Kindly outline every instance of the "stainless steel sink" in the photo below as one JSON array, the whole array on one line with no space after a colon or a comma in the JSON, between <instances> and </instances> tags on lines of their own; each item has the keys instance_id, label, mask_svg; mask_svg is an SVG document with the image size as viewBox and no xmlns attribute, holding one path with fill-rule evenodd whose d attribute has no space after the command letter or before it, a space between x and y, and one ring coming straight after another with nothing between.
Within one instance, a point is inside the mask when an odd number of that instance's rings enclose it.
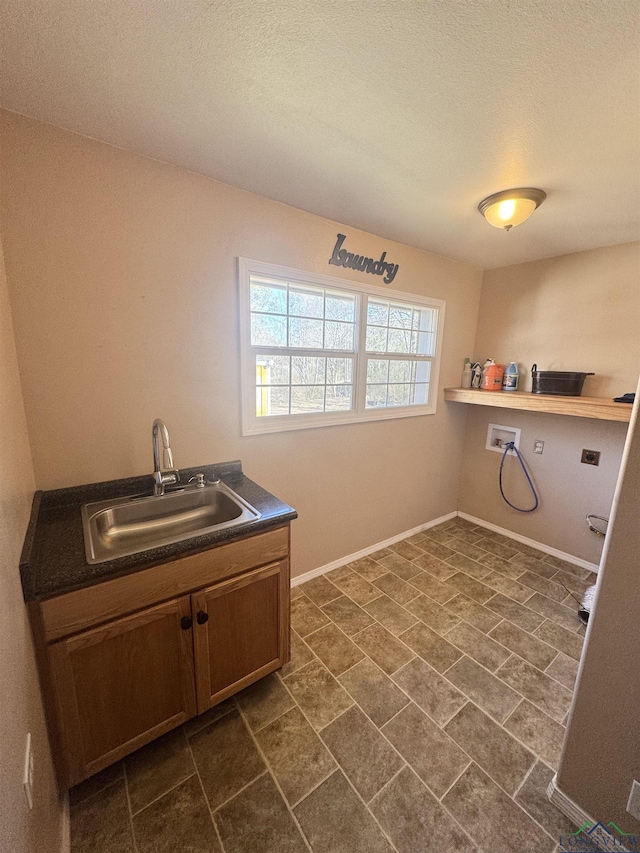
<instances>
[{"instance_id":1,"label":"stainless steel sink","mask_svg":"<svg viewBox=\"0 0 640 853\"><path fill-rule=\"evenodd\" d=\"M86 556L88 564L94 564L184 540L197 536L248 522L260 518L260 513L224 484L216 483L203 486L188 486L183 489L156 496L140 497L129 497L86 504L81 509Z\"/></svg>"}]
</instances>

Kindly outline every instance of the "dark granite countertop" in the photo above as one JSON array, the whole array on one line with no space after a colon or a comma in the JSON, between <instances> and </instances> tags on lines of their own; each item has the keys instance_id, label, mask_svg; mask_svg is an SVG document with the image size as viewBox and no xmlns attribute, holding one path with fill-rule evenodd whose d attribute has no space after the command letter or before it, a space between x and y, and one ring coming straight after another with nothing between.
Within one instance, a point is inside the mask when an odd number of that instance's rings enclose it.
<instances>
[{"instance_id":1,"label":"dark granite countertop","mask_svg":"<svg viewBox=\"0 0 640 853\"><path fill-rule=\"evenodd\" d=\"M36 492L21 558L20 569L25 601L44 599L203 551L220 544L265 531L295 519L296 511L262 488L243 474L241 461L223 463L180 470L180 481L184 483L201 471L209 481L217 477L261 513L259 519L139 553L92 565L86 562L80 507L86 503L138 494L151 494L152 480L150 475L85 485L63 489Z\"/></svg>"}]
</instances>

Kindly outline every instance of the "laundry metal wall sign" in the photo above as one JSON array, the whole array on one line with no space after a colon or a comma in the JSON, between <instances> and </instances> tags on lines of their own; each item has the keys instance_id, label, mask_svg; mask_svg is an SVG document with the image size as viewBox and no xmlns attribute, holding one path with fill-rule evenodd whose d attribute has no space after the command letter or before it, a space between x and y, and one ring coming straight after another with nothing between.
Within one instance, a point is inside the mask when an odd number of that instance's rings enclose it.
<instances>
[{"instance_id":1,"label":"laundry metal wall sign","mask_svg":"<svg viewBox=\"0 0 640 853\"><path fill-rule=\"evenodd\" d=\"M347 251L342 247L347 235L338 234L336 243L334 247L332 256L329 261L330 264L361 271L375 275L385 275L383 281L388 284L392 283L399 269L399 264L385 262L386 252L383 252L379 260L359 255Z\"/></svg>"}]
</instances>

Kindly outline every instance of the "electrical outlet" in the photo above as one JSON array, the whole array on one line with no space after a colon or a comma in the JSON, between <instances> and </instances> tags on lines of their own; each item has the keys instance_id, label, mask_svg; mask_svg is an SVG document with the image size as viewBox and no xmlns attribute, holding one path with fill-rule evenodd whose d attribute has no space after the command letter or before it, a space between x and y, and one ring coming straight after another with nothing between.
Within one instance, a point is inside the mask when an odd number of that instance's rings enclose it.
<instances>
[{"instance_id":1,"label":"electrical outlet","mask_svg":"<svg viewBox=\"0 0 640 853\"><path fill-rule=\"evenodd\" d=\"M538 454L542 454L544 449L544 441L540 440L536 440L534 443L533 449L533 453Z\"/></svg>"},{"instance_id":2,"label":"electrical outlet","mask_svg":"<svg viewBox=\"0 0 640 853\"><path fill-rule=\"evenodd\" d=\"M632 785L626 811L638 820L640 820L640 782L634 780Z\"/></svg>"},{"instance_id":3,"label":"electrical outlet","mask_svg":"<svg viewBox=\"0 0 640 853\"><path fill-rule=\"evenodd\" d=\"M29 809L33 809L33 794L34 772L34 759L31 739L31 735L29 732L27 736L23 774L23 786L26 800Z\"/></svg>"},{"instance_id":4,"label":"electrical outlet","mask_svg":"<svg viewBox=\"0 0 640 853\"><path fill-rule=\"evenodd\" d=\"M582 451L581 462L587 464L597 466L599 465L600 453L599 451L584 449Z\"/></svg>"}]
</instances>

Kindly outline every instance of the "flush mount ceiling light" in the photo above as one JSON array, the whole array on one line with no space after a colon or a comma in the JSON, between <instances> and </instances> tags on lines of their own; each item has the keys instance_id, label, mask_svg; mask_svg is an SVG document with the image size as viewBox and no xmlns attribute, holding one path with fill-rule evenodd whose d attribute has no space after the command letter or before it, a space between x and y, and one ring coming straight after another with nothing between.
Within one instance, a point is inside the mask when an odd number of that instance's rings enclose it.
<instances>
[{"instance_id":1,"label":"flush mount ceiling light","mask_svg":"<svg viewBox=\"0 0 640 853\"><path fill-rule=\"evenodd\" d=\"M480 202L478 209L491 225L509 231L512 227L520 224L526 220L546 198L546 193L542 190L534 188L516 188L499 192L491 195Z\"/></svg>"}]
</instances>

